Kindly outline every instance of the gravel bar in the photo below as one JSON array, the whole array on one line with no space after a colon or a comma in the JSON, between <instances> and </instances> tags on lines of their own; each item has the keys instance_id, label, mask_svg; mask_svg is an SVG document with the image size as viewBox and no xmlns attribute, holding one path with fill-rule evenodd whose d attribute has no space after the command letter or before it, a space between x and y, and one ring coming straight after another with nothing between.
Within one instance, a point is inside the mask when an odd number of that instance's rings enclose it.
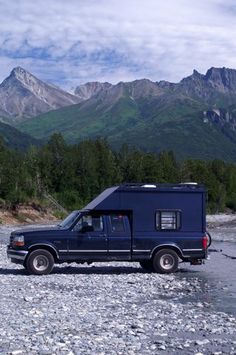
<instances>
[{"instance_id":1,"label":"gravel bar","mask_svg":"<svg viewBox=\"0 0 236 355\"><path fill-rule=\"evenodd\" d=\"M162 275L145 273L137 263L99 263L89 266L81 266L74 263L70 265L65 264L55 267L53 273L47 276L29 276L22 267L11 263L6 256L6 241L2 241L0 245L0 313L1 317L0 330L0 354L65 354L69 355L78 354L187 354L236 354L236 320L233 315L212 310L211 304L197 300L192 302L182 302L190 294L192 300L201 290L201 285L197 277L190 280L185 277L178 278L178 273L174 275Z\"/></svg>"}]
</instances>

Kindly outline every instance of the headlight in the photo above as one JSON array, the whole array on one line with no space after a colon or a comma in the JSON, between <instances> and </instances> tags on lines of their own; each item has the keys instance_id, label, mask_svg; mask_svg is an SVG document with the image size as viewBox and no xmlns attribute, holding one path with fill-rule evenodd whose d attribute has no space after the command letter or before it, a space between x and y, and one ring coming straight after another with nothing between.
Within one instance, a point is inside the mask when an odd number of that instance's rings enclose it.
<instances>
[{"instance_id":1,"label":"headlight","mask_svg":"<svg viewBox=\"0 0 236 355\"><path fill-rule=\"evenodd\" d=\"M17 235L19 236L14 236L13 241L13 246L24 246L24 235Z\"/></svg>"}]
</instances>

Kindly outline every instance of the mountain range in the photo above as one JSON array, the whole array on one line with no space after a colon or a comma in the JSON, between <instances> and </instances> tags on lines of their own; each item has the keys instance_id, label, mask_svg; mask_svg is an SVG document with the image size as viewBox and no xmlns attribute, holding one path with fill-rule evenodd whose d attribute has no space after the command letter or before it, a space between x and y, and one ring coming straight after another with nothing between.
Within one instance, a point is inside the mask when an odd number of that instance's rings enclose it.
<instances>
[{"instance_id":1,"label":"mountain range","mask_svg":"<svg viewBox=\"0 0 236 355\"><path fill-rule=\"evenodd\" d=\"M158 152L162 150L173 150L178 159L192 158L209 159L217 158L232 162L236 162L236 70L224 68L210 68L205 75L194 70L193 74L183 79L178 83L171 83L167 81L154 82L147 79L136 80L132 82L121 82L115 85L109 83L91 82L78 86L72 94L45 83L20 67L13 69L9 77L4 80L0 87L0 116L2 121L38 139L46 139L55 132L61 132L68 142L75 143L87 138L106 137L108 141L114 148L119 148L124 142L146 151Z\"/></svg>"}]
</instances>

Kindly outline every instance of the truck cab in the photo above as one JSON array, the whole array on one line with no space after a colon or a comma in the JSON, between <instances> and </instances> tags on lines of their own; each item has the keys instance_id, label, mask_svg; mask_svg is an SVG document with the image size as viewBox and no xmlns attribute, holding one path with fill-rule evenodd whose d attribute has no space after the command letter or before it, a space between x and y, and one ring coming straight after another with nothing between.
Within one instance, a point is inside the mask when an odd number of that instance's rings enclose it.
<instances>
[{"instance_id":1,"label":"truck cab","mask_svg":"<svg viewBox=\"0 0 236 355\"><path fill-rule=\"evenodd\" d=\"M108 213L100 212L92 213L88 211L80 211L78 219L72 227L68 230L67 247L66 251L69 259L75 261L79 260L90 261L98 260L102 261L109 260L131 260L131 230L128 215L119 213Z\"/></svg>"},{"instance_id":2,"label":"truck cab","mask_svg":"<svg viewBox=\"0 0 236 355\"><path fill-rule=\"evenodd\" d=\"M80 211L74 211L59 224L55 227L35 229L24 229L12 232L6 253L12 262L21 264L32 274L47 274L51 272L55 263L90 263L98 261L138 261L145 270L166 273L176 272L180 260L195 264L199 264L206 258L209 241L206 233L205 220L205 188L198 185L156 185L126 184L107 189Z\"/></svg>"}]
</instances>

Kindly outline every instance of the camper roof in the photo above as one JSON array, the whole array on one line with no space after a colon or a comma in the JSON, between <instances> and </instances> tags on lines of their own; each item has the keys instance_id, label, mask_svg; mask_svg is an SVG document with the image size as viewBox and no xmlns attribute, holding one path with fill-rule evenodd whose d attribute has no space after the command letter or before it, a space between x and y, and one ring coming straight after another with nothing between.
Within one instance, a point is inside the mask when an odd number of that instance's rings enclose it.
<instances>
[{"instance_id":1,"label":"camper roof","mask_svg":"<svg viewBox=\"0 0 236 355\"><path fill-rule=\"evenodd\" d=\"M116 190L120 187L118 186L113 186L115 187L111 187L105 190L93 200L87 205L82 209L86 210L91 210L95 208L97 206L102 202Z\"/></svg>"},{"instance_id":2,"label":"camper roof","mask_svg":"<svg viewBox=\"0 0 236 355\"><path fill-rule=\"evenodd\" d=\"M159 184L153 183L149 184L143 183L129 183L118 186L111 187L105 190L87 205L82 210L92 210L100 208L105 209L114 209L118 208L119 204L119 200L117 192L141 192L154 193L159 191L166 192L205 192L206 190L203 185L199 185L195 183L191 183L187 183L171 184Z\"/></svg>"},{"instance_id":3,"label":"camper roof","mask_svg":"<svg viewBox=\"0 0 236 355\"><path fill-rule=\"evenodd\" d=\"M178 190L184 191L189 190L196 190L202 189L200 190L205 190L205 187L195 182L183 182L181 183L174 184L162 183L129 183L123 184L119 186L119 190L143 190L141 191L148 190L171 190L169 191Z\"/></svg>"}]
</instances>

